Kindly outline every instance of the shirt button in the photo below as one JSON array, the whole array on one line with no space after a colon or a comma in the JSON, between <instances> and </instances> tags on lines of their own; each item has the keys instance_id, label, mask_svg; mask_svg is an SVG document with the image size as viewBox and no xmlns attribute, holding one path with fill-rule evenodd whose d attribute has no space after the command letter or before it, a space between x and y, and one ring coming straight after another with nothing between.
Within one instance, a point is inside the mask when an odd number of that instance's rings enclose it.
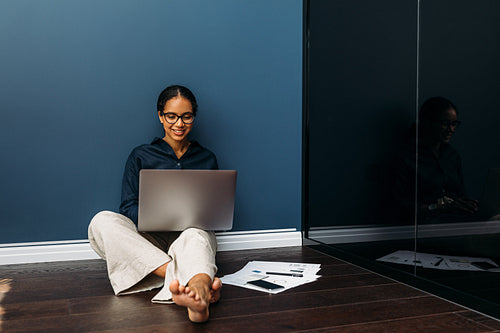
<instances>
[{"instance_id":1,"label":"shirt button","mask_svg":"<svg viewBox=\"0 0 500 333\"><path fill-rule=\"evenodd\" d=\"M182 165L180 163L176 163L178 164L176 165L180 167Z\"/></svg>"}]
</instances>

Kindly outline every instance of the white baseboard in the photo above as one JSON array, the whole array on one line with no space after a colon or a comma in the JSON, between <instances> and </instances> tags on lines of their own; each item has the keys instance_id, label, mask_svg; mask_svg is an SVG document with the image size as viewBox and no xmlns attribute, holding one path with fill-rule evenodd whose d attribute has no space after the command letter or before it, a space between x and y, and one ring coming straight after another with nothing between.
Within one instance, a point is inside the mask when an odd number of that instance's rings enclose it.
<instances>
[{"instance_id":1,"label":"white baseboard","mask_svg":"<svg viewBox=\"0 0 500 333\"><path fill-rule=\"evenodd\" d=\"M335 244L365 242L405 239L411 239L416 236L420 238L446 237L472 235L491 234L500 233L500 221L482 221L478 222L449 223L437 224L425 224L419 225L416 232L415 226L372 226L320 228L311 228L308 235L310 239L327 244Z\"/></svg>"},{"instance_id":2,"label":"white baseboard","mask_svg":"<svg viewBox=\"0 0 500 333\"><path fill-rule=\"evenodd\" d=\"M240 232L234 232L216 233L217 241L218 251L226 251L251 249L282 247L293 246L302 246L302 235L300 231L296 231L296 229L277 229L275 230L254 231Z\"/></svg>"},{"instance_id":3,"label":"white baseboard","mask_svg":"<svg viewBox=\"0 0 500 333\"><path fill-rule=\"evenodd\" d=\"M75 241L62 241L0 244L0 265L92 259L99 259L97 255L90 247L88 240L77 240ZM409 239L415 236L415 226L403 226L389 227L369 226L361 227L343 227L310 229L308 238L328 244L351 243L402 239ZM218 251L224 251L294 246L302 246L302 237L301 232L294 229L277 229L273 230L265 230L217 233ZM500 221L486 221L488 222L455 223L428 225L420 225L417 233L419 238L455 236L500 233Z\"/></svg>"},{"instance_id":4,"label":"white baseboard","mask_svg":"<svg viewBox=\"0 0 500 333\"><path fill-rule=\"evenodd\" d=\"M90 247L88 240L77 240L75 241L64 241L44 242L22 243L0 244L0 265L47 262L95 259L99 259L99 257ZM226 251L277 247L296 246L302 246L302 241L301 232L294 229L278 229L274 230L245 231L237 232L222 232L216 234L218 247L218 251Z\"/></svg>"}]
</instances>

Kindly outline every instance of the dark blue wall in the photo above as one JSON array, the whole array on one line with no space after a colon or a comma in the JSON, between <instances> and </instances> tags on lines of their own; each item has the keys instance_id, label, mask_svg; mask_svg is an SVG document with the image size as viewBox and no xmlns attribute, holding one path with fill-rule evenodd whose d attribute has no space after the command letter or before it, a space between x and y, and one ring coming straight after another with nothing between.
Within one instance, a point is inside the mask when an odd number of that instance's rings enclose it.
<instances>
[{"instance_id":1,"label":"dark blue wall","mask_svg":"<svg viewBox=\"0 0 500 333\"><path fill-rule=\"evenodd\" d=\"M0 243L86 238L87 225L94 214L103 209L118 210L123 163L133 147L163 134L156 117L155 105L157 96L166 85L177 83L189 86L197 96L200 107L193 137L217 154L221 168L239 170L235 230L300 228L302 0L256 1L199 1L131 0L113 1L19 0L0 2L0 141L2 156L0 171Z\"/></svg>"}]
</instances>

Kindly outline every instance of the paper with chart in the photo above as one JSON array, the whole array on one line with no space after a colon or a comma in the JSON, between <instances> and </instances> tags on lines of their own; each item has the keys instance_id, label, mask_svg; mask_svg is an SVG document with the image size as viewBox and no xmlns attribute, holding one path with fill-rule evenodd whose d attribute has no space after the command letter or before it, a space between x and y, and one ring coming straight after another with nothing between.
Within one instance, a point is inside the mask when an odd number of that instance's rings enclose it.
<instances>
[{"instance_id":1,"label":"paper with chart","mask_svg":"<svg viewBox=\"0 0 500 333\"><path fill-rule=\"evenodd\" d=\"M380 261L399 264L412 265L425 268L430 268L444 270L456 270L479 271L500 272L500 267L492 260L488 258L457 256L421 253L410 251L406 251L400 250L380 258L376 260Z\"/></svg>"},{"instance_id":2,"label":"paper with chart","mask_svg":"<svg viewBox=\"0 0 500 333\"><path fill-rule=\"evenodd\" d=\"M320 269L320 264L281 262L257 261L250 261L240 270L233 274L226 275L220 279L223 283L274 294L317 280L320 276L316 274ZM248 281L263 280L284 287L280 289L270 290L249 284Z\"/></svg>"}]
</instances>

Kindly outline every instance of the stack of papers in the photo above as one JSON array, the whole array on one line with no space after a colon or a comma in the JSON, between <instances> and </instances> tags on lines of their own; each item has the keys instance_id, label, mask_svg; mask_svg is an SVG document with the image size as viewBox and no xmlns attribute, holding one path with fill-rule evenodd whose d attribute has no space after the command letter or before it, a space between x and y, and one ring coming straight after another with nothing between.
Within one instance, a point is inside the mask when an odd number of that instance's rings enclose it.
<instances>
[{"instance_id":1,"label":"stack of papers","mask_svg":"<svg viewBox=\"0 0 500 333\"><path fill-rule=\"evenodd\" d=\"M455 256L421 253L410 251L406 251L400 250L380 258L376 260L380 261L399 264L414 265L419 267L446 270L456 270L479 271L500 272L500 268L492 259L487 258Z\"/></svg>"},{"instance_id":2,"label":"stack of papers","mask_svg":"<svg viewBox=\"0 0 500 333\"><path fill-rule=\"evenodd\" d=\"M320 276L315 274L320 270L320 264L295 263L285 262L251 261L246 264L241 270L233 274L227 275L221 278L223 283L274 294L317 280ZM249 284L249 282L259 280L269 282L280 287L277 289L270 289Z\"/></svg>"}]
</instances>

